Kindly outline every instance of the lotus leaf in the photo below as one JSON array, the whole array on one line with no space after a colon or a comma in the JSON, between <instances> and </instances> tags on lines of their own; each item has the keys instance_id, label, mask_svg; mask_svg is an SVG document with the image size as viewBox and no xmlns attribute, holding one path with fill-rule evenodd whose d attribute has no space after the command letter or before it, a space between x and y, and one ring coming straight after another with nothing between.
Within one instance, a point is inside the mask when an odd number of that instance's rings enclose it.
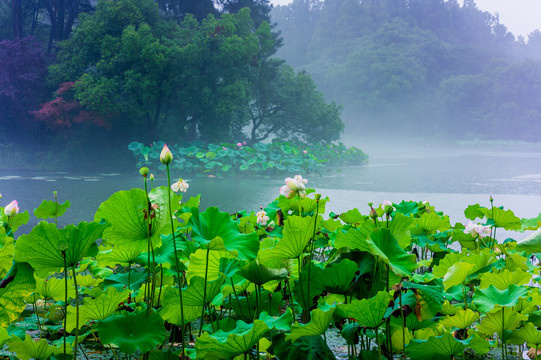
<instances>
[{"instance_id":1,"label":"lotus leaf","mask_svg":"<svg viewBox=\"0 0 541 360\"><path fill-rule=\"evenodd\" d=\"M531 274L518 269L512 272L507 269L505 269L497 273L486 273L481 276L481 282L479 287L482 289L486 288L490 285L494 285L498 289L503 290L507 289L511 285L523 285L528 284L531 278Z\"/></svg>"},{"instance_id":2,"label":"lotus leaf","mask_svg":"<svg viewBox=\"0 0 541 360\"><path fill-rule=\"evenodd\" d=\"M0 327L0 348L4 346L5 343L11 339L11 337L6 329L2 327Z\"/></svg>"},{"instance_id":3,"label":"lotus leaf","mask_svg":"<svg viewBox=\"0 0 541 360\"><path fill-rule=\"evenodd\" d=\"M458 285L465 284L466 280L473 272L475 265L469 263L463 262L459 262L449 268L443 280L444 288L446 291L451 287Z\"/></svg>"},{"instance_id":4,"label":"lotus leaf","mask_svg":"<svg viewBox=\"0 0 541 360\"><path fill-rule=\"evenodd\" d=\"M148 225L145 219L145 214L148 210L147 196L144 190L140 189L134 189L127 191L120 191L113 194L110 198L100 205L94 217L95 221L106 219L111 225L103 234L104 239L109 243L116 245L121 245L133 242L143 243L141 246L146 246L148 234ZM170 191L167 187L158 187L149 192L148 197L151 204L157 205L156 215L153 221L150 235L153 245L157 248L161 243L160 235L171 234L171 228L169 214L169 205L167 193ZM179 206L180 197L171 191L171 198L172 212L175 212Z\"/></svg>"},{"instance_id":5,"label":"lotus leaf","mask_svg":"<svg viewBox=\"0 0 541 360\"><path fill-rule=\"evenodd\" d=\"M49 345L45 339L41 339L39 342L34 342L30 336L31 335L26 335L24 342L18 338L14 338L9 345L9 351L16 353L18 359L25 360L35 359L36 360L47 360L54 354L63 353L63 348L56 347Z\"/></svg>"},{"instance_id":6,"label":"lotus leaf","mask_svg":"<svg viewBox=\"0 0 541 360\"><path fill-rule=\"evenodd\" d=\"M504 290L500 290L491 285L485 289L477 289L473 297L473 302L475 303L477 310L487 313L489 312L497 306L510 307L517 305L519 298L526 296L529 290L521 286L511 285Z\"/></svg>"},{"instance_id":7,"label":"lotus leaf","mask_svg":"<svg viewBox=\"0 0 541 360\"><path fill-rule=\"evenodd\" d=\"M100 338L103 343L108 344L112 343L118 346L121 351L128 354L134 353L137 349L144 353L150 351L163 342L167 333L162 319L154 309L144 309L137 312L120 315L112 315L105 319L99 321L97 327Z\"/></svg>"},{"instance_id":8,"label":"lotus leaf","mask_svg":"<svg viewBox=\"0 0 541 360\"><path fill-rule=\"evenodd\" d=\"M438 313L442 308L444 300L443 295L443 287L441 280L433 281L433 285L416 284L409 282L405 281L401 284L406 288L413 289L417 290L416 298L419 305L420 305L421 319L426 320L430 319Z\"/></svg>"},{"instance_id":9,"label":"lotus leaf","mask_svg":"<svg viewBox=\"0 0 541 360\"><path fill-rule=\"evenodd\" d=\"M540 226L541 228L541 213L539 213L538 216L531 218L522 218L521 221L522 226L519 232L523 232L527 230L537 230Z\"/></svg>"},{"instance_id":10,"label":"lotus leaf","mask_svg":"<svg viewBox=\"0 0 541 360\"><path fill-rule=\"evenodd\" d=\"M194 276L204 277L206 272L206 259L207 251L199 248L196 252L190 255L190 262L187 268L186 278L189 283ZM233 259L234 257L229 251L220 251L212 250L209 252L208 265L207 280L212 281L218 279L220 276L220 265L222 259Z\"/></svg>"},{"instance_id":11,"label":"lotus leaf","mask_svg":"<svg viewBox=\"0 0 541 360\"><path fill-rule=\"evenodd\" d=\"M332 320L332 317L337 307L325 305L324 307L315 309L311 311L311 321L307 324L303 324L295 323L292 327L290 333L286 334L285 341L290 340L294 343L298 338L308 336L323 335L328 328Z\"/></svg>"},{"instance_id":12,"label":"lotus leaf","mask_svg":"<svg viewBox=\"0 0 541 360\"><path fill-rule=\"evenodd\" d=\"M9 218L4 214L4 211L0 211L0 222L3 222L9 225L11 232L8 231L8 235L12 236L13 233L17 231L18 227L25 224L29 222L30 216L28 212L29 211L20 212L13 216Z\"/></svg>"},{"instance_id":13,"label":"lotus leaf","mask_svg":"<svg viewBox=\"0 0 541 360\"><path fill-rule=\"evenodd\" d=\"M175 264L175 247L173 243L173 237L170 233L169 235L161 235L162 245L159 247L154 249L154 254L150 258L152 263L163 265L163 267L167 269L171 268L176 271ZM187 243L185 242L183 237L177 234L175 238L176 248L177 248L179 259L182 254L187 248ZM137 263L147 267L149 266L148 261L148 253L145 248L145 252L140 254L136 259ZM179 264L181 269L184 267L184 264Z\"/></svg>"},{"instance_id":14,"label":"lotus leaf","mask_svg":"<svg viewBox=\"0 0 541 360\"><path fill-rule=\"evenodd\" d=\"M36 292L40 294L44 299L53 299L57 301L64 301L65 295L65 280L53 277L48 278L50 279L40 278L34 274L34 278L36 282ZM74 298L75 294L75 290L73 280L67 282L69 283L68 291L68 298Z\"/></svg>"},{"instance_id":15,"label":"lotus leaf","mask_svg":"<svg viewBox=\"0 0 541 360\"><path fill-rule=\"evenodd\" d=\"M141 256L141 253L147 249L147 245L142 242L129 242L131 243L126 243L120 246L115 246L100 251L96 257L97 262L99 266L103 266L116 267L117 265L126 266L135 263L137 258Z\"/></svg>"},{"instance_id":16,"label":"lotus leaf","mask_svg":"<svg viewBox=\"0 0 541 360\"><path fill-rule=\"evenodd\" d=\"M383 319L392 297L389 293L381 291L371 298L360 300L354 300L349 304L340 304L337 308L337 315L343 318L354 318L361 326L369 328L377 328L383 323Z\"/></svg>"},{"instance_id":17,"label":"lotus leaf","mask_svg":"<svg viewBox=\"0 0 541 360\"><path fill-rule=\"evenodd\" d=\"M528 321L524 326L515 332L515 336L519 338L522 342L526 342L528 346L533 347L539 347L541 344L541 331L538 330L535 325Z\"/></svg>"},{"instance_id":18,"label":"lotus leaf","mask_svg":"<svg viewBox=\"0 0 541 360\"><path fill-rule=\"evenodd\" d=\"M43 202L34 210L34 214L36 218L42 219L53 218L62 216L65 212L70 206L70 202L66 200L63 204L59 204L55 201L43 200Z\"/></svg>"},{"instance_id":19,"label":"lotus leaf","mask_svg":"<svg viewBox=\"0 0 541 360\"><path fill-rule=\"evenodd\" d=\"M336 238L334 245L337 249L344 248L357 249L363 251L370 252L371 250L369 245L368 240L371 234L374 229L374 223L371 221L367 221L363 223L359 229L351 228L345 233L339 231Z\"/></svg>"},{"instance_id":20,"label":"lotus leaf","mask_svg":"<svg viewBox=\"0 0 541 360\"><path fill-rule=\"evenodd\" d=\"M226 250L231 251L236 251L240 259L251 261L256 258L259 247L259 241L256 233L244 234L240 233L237 225L226 212L220 212L218 208L214 207L209 207L201 215L198 208L183 208L184 212L193 214L189 220L189 225L192 229L192 239L204 246L208 246L212 250L214 244L222 243ZM225 250L219 247L215 250ZM221 239L221 241L216 242L217 239Z\"/></svg>"},{"instance_id":21,"label":"lotus leaf","mask_svg":"<svg viewBox=\"0 0 541 360\"><path fill-rule=\"evenodd\" d=\"M5 239L7 239L3 245L0 249L0 277L3 277L10 269L13 264L13 259L15 247L14 242L12 238L6 236ZM0 233L0 237L1 236L5 234L5 229L1 226L0 229L4 231L4 234Z\"/></svg>"},{"instance_id":22,"label":"lotus leaf","mask_svg":"<svg viewBox=\"0 0 541 360\"><path fill-rule=\"evenodd\" d=\"M373 254L381 259L389 266L391 271L398 276L405 277L409 277L417 266L416 257L414 254L409 254L400 247L396 239L387 229L380 229L375 230L370 237L370 247L372 254Z\"/></svg>"},{"instance_id":23,"label":"lotus leaf","mask_svg":"<svg viewBox=\"0 0 541 360\"><path fill-rule=\"evenodd\" d=\"M455 339L451 333L446 333L441 336L430 337L428 340L412 340L406 349L412 360L420 359L425 360L438 360L446 358L449 359L463 353L466 348L468 348L473 338L473 336L465 340L461 340Z\"/></svg>"},{"instance_id":24,"label":"lotus leaf","mask_svg":"<svg viewBox=\"0 0 541 360\"><path fill-rule=\"evenodd\" d=\"M347 224L354 225L361 225L366 221L366 217L360 213L360 211L356 208L353 209L343 213L339 216L342 221Z\"/></svg>"},{"instance_id":25,"label":"lotus leaf","mask_svg":"<svg viewBox=\"0 0 541 360\"><path fill-rule=\"evenodd\" d=\"M336 359L333 353L321 336L305 336L298 339L294 342L286 341L284 333L277 333L272 338L272 344L268 351L277 356L281 360L296 360L300 359L309 360L336 360Z\"/></svg>"},{"instance_id":26,"label":"lotus leaf","mask_svg":"<svg viewBox=\"0 0 541 360\"><path fill-rule=\"evenodd\" d=\"M198 359L232 359L239 355L247 353L270 329L268 325L263 321L259 320L255 320L253 324L247 324L241 320L238 320L235 329L229 332L225 332L222 330L218 330L213 334L205 333L196 339L195 348Z\"/></svg>"},{"instance_id":27,"label":"lotus leaf","mask_svg":"<svg viewBox=\"0 0 541 360\"><path fill-rule=\"evenodd\" d=\"M495 312L488 313L486 316L477 327L480 332L489 336L490 336L496 332L500 338L502 335L502 329L508 331L516 329L521 321L527 321L527 316L517 312L512 309L507 308L502 308ZM502 321L502 314L503 316L503 324Z\"/></svg>"},{"instance_id":28,"label":"lotus leaf","mask_svg":"<svg viewBox=\"0 0 541 360\"><path fill-rule=\"evenodd\" d=\"M91 298L85 298L83 305L79 307L79 329L91 320L104 320L114 313L118 308L118 306L128 298L130 291L126 289L124 291L120 292L113 288L109 288L97 297L93 299ZM76 307L72 306L68 306L68 315L67 319L66 330L70 333L76 326Z\"/></svg>"},{"instance_id":29,"label":"lotus leaf","mask_svg":"<svg viewBox=\"0 0 541 360\"><path fill-rule=\"evenodd\" d=\"M138 271L131 269L126 273L119 273L109 276L105 279L102 286L106 289L110 287L116 288L118 291L122 291L124 288L128 288L133 291L139 289L143 283L147 280L149 276L147 271Z\"/></svg>"},{"instance_id":30,"label":"lotus leaf","mask_svg":"<svg viewBox=\"0 0 541 360\"><path fill-rule=\"evenodd\" d=\"M417 219L415 219L414 224L416 227L416 231L421 230L426 233L433 233L437 231L445 231L451 229L449 218L448 216L441 216L434 212L429 213L424 213Z\"/></svg>"},{"instance_id":31,"label":"lotus leaf","mask_svg":"<svg viewBox=\"0 0 541 360\"><path fill-rule=\"evenodd\" d=\"M0 288L0 327L6 327L19 317L20 314L22 313L26 306L24 299L34 291L35 287L35 282L32 270L28 264L20 263L15 263L13 271L13 280L7 284L4 288Z\"/></svg>"},{"instance_id":32,"label":"lotus leaf","mask_svg":"<svg viewBox=\"0 0 541 360\"><path fill-rule=\"evenodd\" d=\"M534 233L522 240L517 243L516 250L525 252L529 254L541 253L541 231L536 231Z\"/></svg>"},{"instance_id":33,"label":"lotus leaf","mask_svg":"<svg viewBox=\"0 0 541 360\"><path fill-rule=\"evenodd\" d=\"M283 268L279 269L271 268L261 264L260 265L256 259L246 265L239 271L239 275L245 278L251 282L257 285L262 285L270 281L275 280L280 280L288 278L288 273L287 269Z\"/></svg>"},{"instance_id":34,"label":"lotus leaf","mask_svg":"<svg viewBox=\"0 0 541 360\"><path fill-rule=\"evenodd\" d=\"M411 227L414 221L411 217L401 214L403 213L395 212L392 222L390 224L389 228L394 237L396 238L401 248L404 249L410 245L411 241L410 227Z\"/></svg>"},{"instance_id":35,"label":"lotus leaf","mask_svg":"<svg viewBox=\"0 0 541 360\"><path fill-rule=\"evenodd\" d=\"M473 323L479 319L479 314L470 309L465 310L459 310L456 314L452 316L448 316L439 323L449 329L454 328L463 329L467 328L473 324Z\"/></svg>"},{"instance_id":36,"label":"lotus leaf","mask_svg":"<svg viewBox=\"0 0 541 360\"><path fill-rule=\"evenodd\" d=\"M50 224L44 221L35 226L28 235L22 235L17 241L15 251L15 260L19 262L28 262L36 271L37 275L43 277L52 271L58 271L64 267L64 259L61 250L64 247L68 247L65 251L65 260L68 267L75 267L86 256L90 256L97 253L97 249L96 240L101 237L108 224L101 224L94 222L89 223L85 222L81 222L78 226L69 225L62 229L58 229L55 224Z\"/></svg>"}]
</instances>

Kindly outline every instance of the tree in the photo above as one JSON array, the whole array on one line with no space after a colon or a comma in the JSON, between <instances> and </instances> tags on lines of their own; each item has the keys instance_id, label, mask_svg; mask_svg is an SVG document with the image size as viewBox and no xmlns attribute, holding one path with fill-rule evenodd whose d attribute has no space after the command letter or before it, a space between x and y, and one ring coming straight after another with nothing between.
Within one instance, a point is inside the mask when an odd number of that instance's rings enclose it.
<instances>
[{"instance_id":1,"label":"tree","mask_svg":"<svg viewBox=\"0 0 541 360\"><path fill-rule=\"evenodd\" d=\"M33 37L25 37L12 40L5 40L0 42L0 123L4 131L11 134L21 136L28 130L31 125L28 111L34 108L44 96L44 83L47 73L47 64L44 52L40 44L36 43Z\"/></svg>"}]
</instances>

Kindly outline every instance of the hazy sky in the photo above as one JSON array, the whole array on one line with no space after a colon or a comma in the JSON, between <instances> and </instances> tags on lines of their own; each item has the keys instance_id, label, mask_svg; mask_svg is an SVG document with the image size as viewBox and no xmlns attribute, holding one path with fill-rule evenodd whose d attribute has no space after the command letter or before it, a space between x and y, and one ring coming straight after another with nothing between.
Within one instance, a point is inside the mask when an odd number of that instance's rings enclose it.
<instances>
[{"instance_id":1,"label":"hazy sky","mask_svg":"<svg viewBox=\"0 0 541 360\"><path fill-rule=\"evenodd\" d=\"M500 18L500 22L507 26L510 31L517 35L523 35L526 40L529 33L536 29L541 29L541 0L476 0L479 9L493 13L499 13ZM275 5L289 4L292 0L270 0Z\"/></svg>"}]
</instances>

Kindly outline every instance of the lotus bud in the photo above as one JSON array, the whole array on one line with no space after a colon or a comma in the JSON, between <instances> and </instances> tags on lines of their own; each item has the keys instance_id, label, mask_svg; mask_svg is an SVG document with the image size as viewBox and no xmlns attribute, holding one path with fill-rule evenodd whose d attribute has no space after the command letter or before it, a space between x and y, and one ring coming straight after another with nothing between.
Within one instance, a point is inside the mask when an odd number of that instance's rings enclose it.
<instances>
[{"instance_id":1,"label":"lotus bud","mask_svg":"<svg viewBox=\"0 0 541 360\"><path fill-rule=\"evenodd\" d=\"M139 171L142 176L146 178L149 172L149 168L147 167L141 167Z\"/></svg>"},{"instance_id":2,"label":"lotus bud","mask_svg":"<svg viewBox=\"0 0 541 360\"><path fill-rule=\"evenodd\" d=\"M154 175L155 174L151 173L149 178L152 182L154 179Z\"/></svg>"},{"instance_id":3,"label":"lotus bud","mask_svg":"<svg viewBox=\"0 0 541 360\"><path fill-rule=\"evenodd\" d=\"M164 146L162 150L160 156L160 162L167 165L171 163L173 159L173 155L165 143Z\"/></svg>"},{"instance_id":4,"label":"lotus bud","mask_svg":"<svg viewBox=\"0 0 541 360\"><path fill-rule=\"evenodd\" d=\"M4 212L5 215L9 217L13 217L14 216L19 212L19 209L18 202L15 200L13 201L5 207Z\"/></svg>"},{"instance_id":5,"label":"lotus bud","mask_svg":"<svg viewBox=\"0 0 541 360\"><path fill-rule=\"evenodd\" d=\"M308 153L307 150L303 150L303 154L307 154Z\"/></svg>"},{"instance_id":6,"label":"lotus bud","mask_svg":"<svg viewBox=\"0 0 541 360\"><path fill-rule=\"evenodd\" d=\"M67 242L63 241L62 241L58 243L57 247L60 252L64 252L68 250L69 246Z\"/></svg>"},{"instance_id":7,"label":"lotus bud","mask_svg":"<svg viewBox=\"0 0 541 360\"><path fill-rule=\"evenodd\" d=\"M493 203L493 199L494 200L492 196L491 195L489 199L491 203Z\"/></svg>"},{"instance_id":8,"label":"lotus bud","mask_svg":"<svg viewBox=\"0 0 541 360\"><path fill-rule=\"evenodd\" d=\"M371 205L371 209L369 214L370 218L375 219L377 219L378 216L377 213L373 207Z\"/></svg>"},{"instance_id":9,"label":"lotus bud","mask_svg":"<svg viewBox=\"0 0 541 360\"><path fill-rule=\"evenodd\" d=\"M321 194L315 194L314 197L316 201L319 201L321 198Z\"/></svg>"},{"instance_id":10,"label":"lotus bud","mask_svg":"<svg viewBox=\"0 0 541 360\"><path fill-rule=\"evenodd\" d=\"M240 148L241 146L242 148L242 143L240 142L239 142L235 145Z\"/></svg>"}]
</instances>

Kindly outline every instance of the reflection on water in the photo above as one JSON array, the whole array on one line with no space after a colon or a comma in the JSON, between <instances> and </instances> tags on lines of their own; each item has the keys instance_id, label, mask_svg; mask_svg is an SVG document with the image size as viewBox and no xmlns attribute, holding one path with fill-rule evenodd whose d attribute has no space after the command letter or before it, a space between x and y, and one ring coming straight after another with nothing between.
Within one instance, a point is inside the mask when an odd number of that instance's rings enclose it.
<instances>
[{"instance_id":1,"label":"reflection on water","mask_svg":"<svg viewBox=\"0 0 541 360\"><path fill-rule=\"evenodd\" d=\"M384 200L399 202L403 200L428 201L439 210L443 210L451 217L451 222L464 221L463 211L467 205L477 203L488 207L490 195L494 196L496 205L513 209L518 217L534 217L541 211L541 153L479 152L474 154L463 151L450 150L437 153L428 149L414 152L398 151L390 155L375 152L368 166L355 166L332 170L320 175L305 176L309 179L308 185L331 199L327 206L327 211L341 212L356 207L366 212L368 202L380 203ZM60 224L74 223L91 220L98 206L114 192L144 186L136 168L131 174L72 174L62 173L40 174L7 173L0 177L0 192L3 197L0 203L3 207L14 199L18 199L21 209L33 210L44 198L52 199L53 191L57 190L60 203L68 199L73 204ZM249 179L245 178L231 179L196 177L189 179L190 188L185 196L202 195L202 207L217 206L224 211L257 210L277 197L279 187L283 185L283 176L272 178ZM166 184L165 177L156 177L154 184L159 187ZM21 229L21 233L30 231L28 226ZM172 173L173 178L183 175Z\"/></svg>"}]
</instances>

